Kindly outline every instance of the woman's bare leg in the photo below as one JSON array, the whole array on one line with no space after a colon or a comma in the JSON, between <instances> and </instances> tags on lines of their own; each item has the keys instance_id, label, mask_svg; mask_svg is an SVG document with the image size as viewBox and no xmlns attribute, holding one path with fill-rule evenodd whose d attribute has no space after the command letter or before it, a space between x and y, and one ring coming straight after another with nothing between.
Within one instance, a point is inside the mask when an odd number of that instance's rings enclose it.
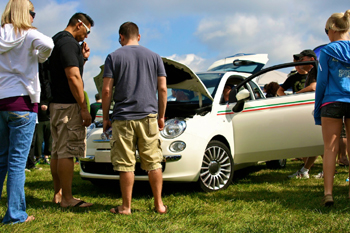
<instances>
[{"instance_id":1,"label":"woman's bare leg","mask_svg":"<svg viewBox=\"0 0 350 233\"><path fill-rule=\"evenodd\" d=\"M324 173L324 195L330 194L332 195L334 175L335 173L336 157L339 150L339 143L342 125L342 119L323 117L321 118L322 124L322 131L324 143L323 171Z\"/></svg>"}]
</instances>

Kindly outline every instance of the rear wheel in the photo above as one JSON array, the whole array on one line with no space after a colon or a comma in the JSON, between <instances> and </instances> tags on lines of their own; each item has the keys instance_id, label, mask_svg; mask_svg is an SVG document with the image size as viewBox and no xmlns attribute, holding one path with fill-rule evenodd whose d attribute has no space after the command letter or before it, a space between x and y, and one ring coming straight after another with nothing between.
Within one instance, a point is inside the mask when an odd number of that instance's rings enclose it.
<instances>
[{"instance_id":1,"label":"rear wheel","mask_svg":"<svg viewBox=\"0 0 350 233\"><path fill-rule=\"evenodd\" d=\"M281 159L277 160L273 160L269 161L266 162L266 166L270 169L281 169L286 167L287 160L285 159Z\"/></svg>"},{"instance_id":2,"label":"rear wheel","mask_svg":"<svg viewBox=\"0 0 350 233\"><path fill-rule=\"evenodd\" d=\"M228 188L227 187L231 184L233 176L234 170L233 168L234 164L232 156L227 146L223 143L219 141L213 140L208 145L203 156L202 166L201 167L199 181L200 186L203 191L208 192L215 191Z\"/></svg>"}]
</instances>

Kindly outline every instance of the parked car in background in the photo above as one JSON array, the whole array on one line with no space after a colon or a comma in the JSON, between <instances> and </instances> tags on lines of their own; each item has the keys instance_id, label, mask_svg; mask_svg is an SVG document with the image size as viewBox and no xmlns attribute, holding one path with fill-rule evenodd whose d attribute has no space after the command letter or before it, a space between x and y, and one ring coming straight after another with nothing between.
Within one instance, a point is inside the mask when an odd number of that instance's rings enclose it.
<instances>
[{"instance_id":1,"label":"parked car in background","mask_svg":"<svg viewBox=\"0 0 350 233\"><path fill-rule=\"evenodd\" d=\"M288 158L316 156L323 152L323 144L320 127L315 126L313 118L314 93L309 93L270 98L266 99L259 86L253 80L260 75L273 71L279 68L293 67L298 63L290 63L261 70L262 66L250 73L253 61L240 59L232 61L233 66L239 68L234 71L219 70L203 72L195 74L190 68L178 62L162 57L167 74L168 96L175 90L175 100L167 103L165 128L161 132L162 148L164 157L163 168L163 181L197 182L204 191L215 191L227 188L232 182L234 171L249 164L253 164L262 161L269 161L270 166L279 166L281 161ZM110 147L109 140L101 140L102 128L93 128L89 130L87 141L87 157L80 160L80 174L83 179L87 179L96 184L102 179L119 180L118 172L113 171L110 159ZM137 163L135 174L135 180L149 180L146 172L142 171ZM225 84L230 84L232 89L228 103L221 100ZM95 77L95 82L101 82L102 71L99 77ZM312 62L304 62L299 64L317 64Z\"/></svg>"}]
</instances>

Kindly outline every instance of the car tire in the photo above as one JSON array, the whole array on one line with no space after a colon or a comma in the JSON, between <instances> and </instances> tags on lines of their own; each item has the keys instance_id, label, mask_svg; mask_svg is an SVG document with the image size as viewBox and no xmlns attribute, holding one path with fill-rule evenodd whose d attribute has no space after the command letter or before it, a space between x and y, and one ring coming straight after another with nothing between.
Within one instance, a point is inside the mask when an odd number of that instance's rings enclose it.
<instances>
[{"instance_id":1,"label":"car tire","mask_svg":"<svg viewBox=\"0 0 350 233\"><path fill-rule=\"evenodd\" d=\"M199 177L199 183L202 190L206 192L210 192L225 189L231 184L234 172L234 161L230 152L227 146L223 143L219 141L213 140L208 145L204 153L200 172Z\"/></svg>"},{"instance_id":2,"label":"car tire","mask_svg":"<svg viewBox=\"0 0 350 233\"><path fill-rule=\"evenodd\" d=\"M286 167L287 160L285 159L281 159L279 160L275 160L267 161L266 164L267 168L272 169L281 169Z\"/></svg>"}]
</instances>

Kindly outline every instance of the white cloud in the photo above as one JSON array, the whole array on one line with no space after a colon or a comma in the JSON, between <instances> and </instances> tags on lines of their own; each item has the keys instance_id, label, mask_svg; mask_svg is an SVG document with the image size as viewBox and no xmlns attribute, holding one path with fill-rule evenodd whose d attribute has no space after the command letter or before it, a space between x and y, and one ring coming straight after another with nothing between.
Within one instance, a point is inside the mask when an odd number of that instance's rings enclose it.
<instances>
[{"instance_id":1,"label":"white cloud","mask_svg":"<svg viewBox=\"0 0 350 233\"><path fill-rule=\"evenodd\" d=\"M184 64L189 67L195 72L202 71L206 71L209 66L211 63L209 65L207 60L198 56L194 54L191 54L181 55L174 54L168 57L168 58L179 62Z\"/></svg>"},{"instance_id":2,"label":"white cloud","mask_svg":"<svg viewBox=\"0 0 350 233\"><path fill-rule=\"evenodd\" d=\"M307 48L313 48L321 44L328 43L328 39L324 33L324 23L333 12L343 12L349 8L348 0L337 0L336 4L331 4L327 1L315 1L295 0L291 1L269 0L223 1L204 0L200 1L171 0L167 1L151 0L146 1L134 0L125 1L95 0L32 0L37 14L33 24L46 35L52 36L65 28L70 17L76 12L80 11L88 14L94 19L95 24L89 37L86 41L91 49L91 56L85 68L84 75L85 85L90 97L94 97L96 90L91 78L99 73L99 67L104 61L107 54L120 47L118 40L118 28L125 21L135 21L140 27L142 44L148 48L151 44L151 49L164 56L168 56L187 65L195 71L205 71L213 61L238 53L268 53L270 60L268 65L290 61L293 54ZM4 9L8 1L0 1L0 12Z\"/></svg>"},{"instance_id":3,"label":"white cloud","mask_svg":"<svg viewBox=\"0 0 350 233\"><path fill-rule=\"evenodd\" d=\"M93 78L99 74L101 70L100 66L104 64L105 58L106 57L97 56L93 56L89 58L84 67L83 79L84 81L84 89L87 93L89 97L91 103L94 102L94 97L97 92L98 94Z\"/></svg>"},{"instance_id":4,"label":"white cloud","mask_svg":"<svg viewBox=\"0 0 350 233\"><path fill-rule=\"evenodd\" d=\"M318 38L317 35L313 35L307 32L307 24L304 23L304 27L294 24L289 18L283 17L277 18L267 15L261 15L259 18L255 15L245 15L238 13L231 16L215 17L211 17L201 20L195 33L196 37L203 43L213 50L219 51L218 59L238 53L268 53L271 65L278 63L291 61L292 55L301 51L307 48L312 49L323 43L322 39Z\"/></svg>"}]
</instances>

